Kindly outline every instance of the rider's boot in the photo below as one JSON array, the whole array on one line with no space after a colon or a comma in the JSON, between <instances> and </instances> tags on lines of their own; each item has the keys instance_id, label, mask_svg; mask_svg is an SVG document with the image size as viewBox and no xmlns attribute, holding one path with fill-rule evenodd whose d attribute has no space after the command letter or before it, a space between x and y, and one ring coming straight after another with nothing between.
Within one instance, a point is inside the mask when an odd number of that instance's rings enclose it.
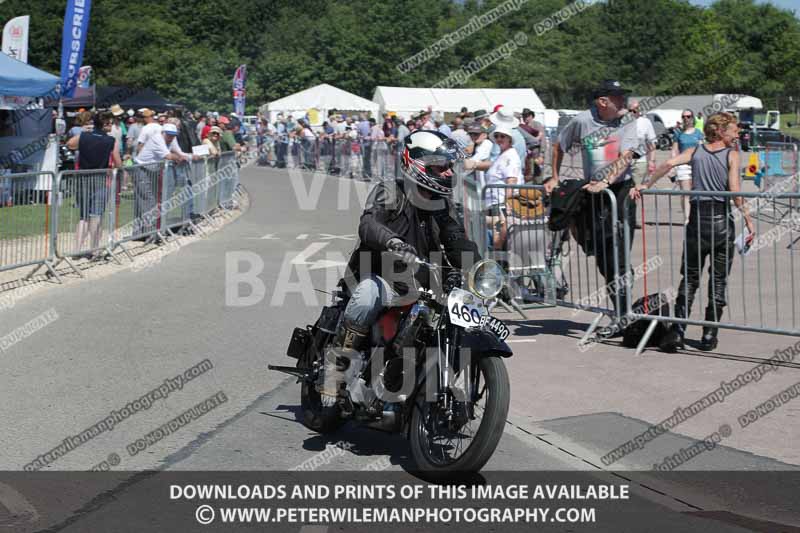
<instances>
[{"instance_id":1,"label":"rider's boot","mask_svg":"<svg viewBox=\"0 0 800 533\"><path fill-rule=\"evenodd\" d=\"M369 330L345 321L332 344L326 349L325 358L325 365L323 373L323 382L319 389L323 405L330 406L335 404L338 391L344 381L343 376L350 364L351 359L362 357L362 352L369 348Z\"/></svg>"}]
</instances>

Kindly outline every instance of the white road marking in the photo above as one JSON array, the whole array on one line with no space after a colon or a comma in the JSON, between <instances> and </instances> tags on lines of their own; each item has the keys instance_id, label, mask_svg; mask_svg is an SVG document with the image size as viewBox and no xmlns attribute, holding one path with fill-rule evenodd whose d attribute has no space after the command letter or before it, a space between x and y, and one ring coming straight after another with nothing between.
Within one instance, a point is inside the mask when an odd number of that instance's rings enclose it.
<instances>
[{"instance_id":1,"label":"white road marking","mask_svg":"<svg viewBox=\"0 0 800 533\"><path fill-rule=\"evenodd\" d=\"M271 233L258 238L254 237L248 238L248 240L280 240L280 238L279 237L275 237L275 234Z\"/></svg>"},{"instance_id":2,"label":"white road marking","mask_svg":"<svg viewBox=\"0 0 800 533\"><path fill-rule=\"evenodd\" d=\"M0 505L6 508L14 519L13 523L0 525L0 528L5 527L17 526L23 523L32 523L37 522L40 518L39 513L27 498L14 488L4 483L0 482Z\"/></svg>"},{"instance_id":3,"label":"white road marking","mask_svg":"<svg viewBox=\"0 0 800 533\"><path fill-rule=\"evenodd\" d=\"M307 239L309 235L307 234L301 234L296 237L297 240L305 240Z\"/></svg>"},{"instance_id":4,"label":"white road marking","mask_svg":"<svg viewBox=\"0 0 800 533\"><path fill-rule=\"evenodd\" d=\"M513 340L508 340L505 342L510 343L531 343L536 342L536 339L515 339Z\"/></svg>"},{"instance_id":5,"label":"white road marking","mask_svg":"<svg viewBox=\"0 0 800 533\"><path fill-rule=\"evenodd\" d=\"M292 259L291 263L295 265L308 265L310 270L324 269L342 266L347 264L345 262L322 259L313 261L309 261L310 257L319 252L330 244L329 242L312 242L309 246Z\"/></svg>"},{"instance_id":6,"label":"white road marking","mask_svg":"<svg viewBox=\"0 0 800 533\"><path fill-rule=\"evenodd\" d=\"M356 240L356 234L336 235L324 233L321 233L320 238L324 240L331 240L335 239L348 240Z\"/></svg>"}]
</instances>

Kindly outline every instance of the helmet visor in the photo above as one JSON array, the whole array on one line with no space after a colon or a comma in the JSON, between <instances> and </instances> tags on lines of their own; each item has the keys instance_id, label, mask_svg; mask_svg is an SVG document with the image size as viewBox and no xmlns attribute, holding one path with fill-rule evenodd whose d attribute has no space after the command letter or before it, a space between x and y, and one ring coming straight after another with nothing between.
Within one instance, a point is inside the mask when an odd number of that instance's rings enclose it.
<instances>
[{"instance_id":1,"label":"helmet visor","mask_svg":"<svg viewBox=\"0 0 800 533\"><path fill-rule=\"evenodd\" d=\"M444 164L426 164L426 170L428 174L434 177L448 177L452 176L453 161L449 161Z\"/></svg>"}]
</instances>

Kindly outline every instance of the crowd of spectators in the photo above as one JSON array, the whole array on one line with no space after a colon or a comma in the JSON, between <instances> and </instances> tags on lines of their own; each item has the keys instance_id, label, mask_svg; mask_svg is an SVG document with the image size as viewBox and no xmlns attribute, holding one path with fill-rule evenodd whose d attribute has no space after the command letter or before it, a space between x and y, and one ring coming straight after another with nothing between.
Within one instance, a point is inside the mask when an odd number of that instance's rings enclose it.
<instances>
[{"instance_id":1,"label":"crowd of spectators","mask_svg":"<svg viewBox=\"0 0 800 533\"><path fill-rule=\"evenodd\" d=\"M178 156L176 160L189 160L194 146L205 145L209 147L209 155L215 157L224 152L232 151L239 152L246 150L244 138L245 130L243 123L234 115L229 116L211 111L205 115L198 113L188 113L179 109L160 112L147 108L123 110L121 106L115 104L108 109L95 112L83 110L77 112L65 138L69 140L83 132L92 132L95 128L95 116L104 116L111 126L107 134L115 139L115 149L126 166L151 162L162 159L170 159L159 142L161 130L169 125L175 128L176 133L169 143L167 152Z\"/></svg>"},{"instance_id":2,"label":"crowd of spectators","mask_svg":"<svg viewBox=\"0 0 800 533\"><path fill-rule=\"evenodd\" d=\"M323 170L333 174L346 173L336 156L342 153L359 157L363 178L369 179L380 170L373 169L376 159L373 152L382 151L395 158L400 156L405 138L412 132L418 130L435 130L453 139L472 159L477 151L481 158L495 160L499 155L499 148L495 146L491 138L498 121L509 126L513 134L513 144L520 160L520 178L527 182L541 183L543 159L546 140L544 125L535 120L535 112L525 108L522 113L514 113L498 104L491 115L484 110L469 112L466 107L446 120L444 114L434 112L430 106L405 120L393 113L383 113L380 121L366 113L352 113L348 115L335 110L330 111L319 128L312 128L308 116L296 117L291 114L278 113L274 122L259 113L257 125L258 146L264 165L271 161L279 168L287 167L289 155L293 156L296 165L315 169L322 155L328 155L329 167ZM486 175L481 169L475 175L480 181Z\"/></svg>"}]
</instances>

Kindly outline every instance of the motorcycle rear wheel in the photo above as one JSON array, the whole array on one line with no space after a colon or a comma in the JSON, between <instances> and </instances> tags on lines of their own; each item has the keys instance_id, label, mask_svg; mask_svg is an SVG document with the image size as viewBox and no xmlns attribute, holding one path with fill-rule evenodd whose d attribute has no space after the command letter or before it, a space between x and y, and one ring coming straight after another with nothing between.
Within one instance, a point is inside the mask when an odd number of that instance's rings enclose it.
<instances>
[{"instance_id":1,"label":"motorcycle rear wheel","mask_svg":"<svg viewBox=\"0 0 800 533\"><path fill-rule=\"evenodd\" d=\"M341 427L345 421L342 417L338 405L327 407L322 404L320 393L317 391L314 383L303 380L301 387L301 400L302 422L308 429L323 434L333 433ZM318 347L323 346L330 342L331 336L319 330L315 323L315 341L309 348L304 359L298 360L298 367L305 368L311 368L311 362L315 357L319 357Z\"/></svg>"},{"instance_id":2,"label":"motorcycle rear wheel","mask_svg":"<svg viewBox=\"0 0 800 533\"><path fill-rule=\"evenodd\" d=\"M320 393L316 389L313 383L304 381L301 386L301 398L302 420L303 424L310 430L323 434L333 433L341 427L346 420L342 418L338 405L327 407L322 405Z\"/></svg>"}]
</instances>

